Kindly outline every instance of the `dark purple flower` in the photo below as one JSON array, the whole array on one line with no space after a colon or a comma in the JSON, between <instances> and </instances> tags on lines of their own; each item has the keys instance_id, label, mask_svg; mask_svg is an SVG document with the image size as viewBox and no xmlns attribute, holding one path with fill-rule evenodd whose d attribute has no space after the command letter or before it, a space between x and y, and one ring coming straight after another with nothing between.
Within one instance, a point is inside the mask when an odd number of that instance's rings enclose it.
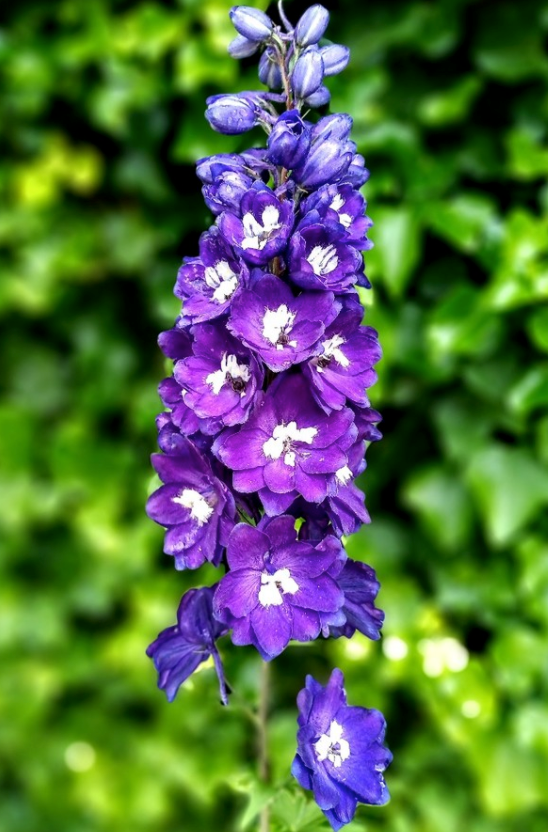
<instances>
[{"instance_id":1,"label":"dark purple flower","mask_svg":"<svg viewBox=\"0 0 548 832\"><path fill-rule=\"evenodd\" d=\"M348 558L337 578L337 583L344 593L345 599L343 610L347 620L343 626L330 626L327 633L334 637L344 636L348 638L352 637L356 630L373 640L379 640L385 612L375 607L374 602L377 596L380 585L376 578L375 572L369 565Z\"/></svg>"},{"instance_id":2,"label":"dark purple flower","mask_svg":"<svg viewBox=\"0 0 548 832\"><path fill-rule=\"evenodd\" d=\"M277 372L303 361L314 353L317 344L325 330L325 325L333 320L340 306L335 302L333 293L303 293L295 298L286 283L274 275L266 274L252 281L250 288L242 292L232 305L228 326L232 333L259 354L268 367Z\"/></svg>"},{"instance_id":3,"label":"dark purple flower","mask_svg":"<svg viewBox=\"0 0 548 832\"><path fill-rule=\"evenodd\" d=\"M355 440L357 432L353 424L353 414L348 408L326 415L314 401L304 377L300 374L288 376L284 374L276 379L256 406L247 423L238 431L224 434L214 443L213 451L225 465L234 471L233 485L236 490L245 493L258 492L264 504L270 496L280 495L286 508L300 493L307 501L318 503L325 499L336 472L346 466L348 461L347 450Z\"/></svg>"},{"instance_id":4,"label":"dark purple flower","mask_svg":"<svg viewBox=\"0 0 548 832\"><path fill-rule=\"evenodd\" d=\"M216 216L227 210L238 215L240 208L242 198L249 189L255 180L248 175L238 171L224 170L217 176L212 184L207 184L203 186L202 191L206 205L212 212Z\"/></svg>"},{"instance_id":5,"label":"dark purple flower","mask_svg":"<svg viewBox=\"0 0 548 832\"><path fill-rule=\"evenodd\" d=\"M196 173L201 182L208 185L214 184L217 178L224 172L231 172L244 174L255 179L259 178L262 171L268 164L265 160L265 149L254 149L240 154L230 153L217 154L199 159L196 164Z\"/></svg>"},{"instance_id":6,"label":"dark purple flower","mask_svg":"<svg viewBox=\"0 0 548 832\"><path fill-rule=\"evenodd\" d=\"M321 614L335 613L341 609L344 598L334 579L328 573L339 553L335 547L315 548L309 543L297 541L294 518L284 515L271 520L262 520L257 528L244 524L237 525L230 536L227 551L227 559L230 571L222 578L216 591L213 603L215 615L233 630L232 639L236 645L254 644L266 661L280 654L292 638L303 642L315 639L321 631Z\"/></svg>"},{"instance_id":7,"label":"dark purple flower","mask_svg":"<svg viewBox=\"0 0 548 832\"><path fill-rule=\"evenodd\" d=\"M152 460L153 465L164 484L150 496L147 505L147 512L150 518L166 528L164 552L174 556L176 569L198 568L206 561L218 564L235 520L236 509L233 496L227 486L214 475L209 461L190 440L186 439L180 444L177 455L153 454Z\"/></svg>"},{"instance_id":8,"label":"dark purple flower","mask_svg":"<svg viewBox=\"0 0 548 832\"><path fill-rule=\"evenodd\" d=\"M370 249L373 244L367 238L367 231L372 225L370 218L365 215L366 205L364 197L348 183L325 185L311 195L302 203L301 210L303 216L313 210L317 211L321 219L334 223L340 223L346 231L346 240L361 249Z\"/></svg>"},{"instance_id":9,"label":"dark purple flower","mask_svg":"<svg viewBox=\"0 0 548 832\"><path fill-rule=\"evenodd\" d=\"M190 356L192 353L192 339L187 329L177 324L169 330L161 332L158 338L158 343L165 356L171 359L176 360Z\"/></svg>"},{"instance_id":10,"label":"dark purple flower","mask_svg":"<svg viewBox=\"0 0 548 832\"><path fill-rule=\"evenodd\" d=\"M275 256L281 253L285 247L293 224L292 204L288 201L282 201L277 198L273 191L261 182L255 182L241 200L241 218L229 212L222 213L218 221L220 231L224 238L244 260L255 265L264 265Z\"/></svg>"},{"instance_id":11,"label":"dark purple flower","mask_svg":"<svg viewBox=\"0 0 548 832\"><path fill-rule=\"evenodd\" d=\"M193 355L177 363L174 370L175 378L186 393L184 397L185 404L191 408L199 418L213 418L220 419L223 425L233 425L245 422L257 391L262 386L264 373L257 359L227 332L225 321L196 325L193 329L194 340L192 345Z\"/></svg>"},{"instance_id":12,"label":"dark purple flower","mask_svg":"<svg viewBox=\"0 0 548 832\"><path fill-rule=\"evenodd\" d=\"M362 155L355 153L345 175L345 180L349 182L354 188L360 188L369 178L369 170L365 166L365 161Z\"/></svg>"},{"instance_id":13,"label":"dark purple flower","mask_svg":"<svg viewBox=\"0 0 548 832\"><path fill-rule=\"evenodd\" d=\"M316 44L322 38L329 23L329 12L322 6L317 4L308 8L303 14L299 20L295 28L295 42L301 46L308 46L312 44Z\"/></svg>"},{"instance_id":14,"label":"dark purple flower","mask_svg":"<svg viewBox=\"0 0 548 832\"><path fill-rule=\"evenodd\" d=\"M355 423L358 430L358 441L365 440L369 442L378 441L382 438L382 434L376 426L382 419L381 413L369 407L363 408L357 407L353 407L355 418Z\"/></svg>"},{"instance_id":15,"label":"dark purple flower","mask_svg":"<svg viewBox=\"0 0 548 832\"><path fill-rule=\"evenodd\" d=\"M254 41L261 42L269 38L271 34L273 25L272 20L263 12L255 8L246 6L233 6L229 13L230 18L234 27L240 35Z\"/></svg>"},{"instance_id":16,"label":"dark purple flower","mask_svg":"<svg viewBox=\"0 0 548 832\"><path fill-rule=\"evenodd\" d=\"M383 805L389 800L389 794L382 773L392 760L391 752L383 745L386 725L383 715L377 710L348 706L342 672L335 668L325 688L309 675L306 679L306 687L299 693L297 701L299 709L297 743L297 753L292 765L292 773L303 788L312 790L317 804L324 813L334 830L338 830L353 819L358 802L370 805Z\"/></svg>"},{"instance_id":17,"label":"dark purple flower","mask_svg":"<svg viewBox=\"0 0 548 832\"><path fill-rule=\"evenodd\" d=\"M247 266L236 257L231 248L217 229L213 228L200 236L200 256L196 258L185 258L179 270L174 291L175 295L184 301L184 307L180 322L183 324L204 322L217 317L228 309L232 300L247 282L249 274Z\"/></svg>"},{"instance_id":18,"label":"dark purple flower","mask_svg":"<svg viewBox=\"0 0 548 832\"><path fill-rule=\"evenodd\" d=\"M349 535L358 531L362 524L370 522L370 517L365 506L365 495L353 480L366 469L365 454L365 445L363 441L357 441L348 451L348 463L336 471L334 479L330 482L328 498L325 507L334 529L338 535Z\"/></svg>"},{"instance_id":19,"label":"dark purple flower","mask_svg":"<svg viewBox=\"0 0 548 832\"><path fill-rule=\"evenodd\" d=\"M190 590L182 597L177 614L177 624L162 631L157 638L147 649L146 653L153 661L158 674L158 687L165 691L168 701L173 701L181 685L196 669L201 664L212 655L219 682L220 697L223 704L228 704L227 690L221 660L215 644L216 640L228 632L227 628L213 617L212 608L212 599L216 586Z\"/></svg>"},{"instance_id":20,"label":"dark purple flower","mask_svg":"<svg viewBox=\"0 0 548 832\"><path fill-rule=\"evenodd\" d=\"M365 391L377 381L377 375L372 367L383 357L376 331L370 327L360 325L363 312L363 307L353 299L347 302L333 323L327 327L316 354L303 368L304 374L310 381L313 394L320 406L328 412L332 409L340 409L349 401L363 407L369 404Z\"/></svg>"},{"instance_id":21,"label":"dark purple flower","mask_svg":"<svg viewBox=\"0 0 548 832\"><path fill-rule=\"evenodd\" d=\"M172 376L163 380L160 384L158 390L162 404L171 410L170 417L174 424L181 432L184 436L191 436L200 430L200 421L196 415L188 406L184 401L184 391Z\"/></svg>"},{"instance_id":22,"label":"dark purple flower","mask_svg":"<svg viewBox=\"0 0 548 832\"><path fill-rule=\"evenodd\" d=\"M363 259L357 250L347 242L344 228L340 223L321 220L317 211L311 211L299 224L291 239L289 249L289 277L296 285L313 290L330 290L336 292L348 292L358 280L359 274L363 272Z\"/></svg>"},{"instance_id":23,"label":"dark purple flower","mask_svg":"<svg viewBox=\"0 0 548 832\"><path fill-rule=\"evenodd\" d=\"M346 114L334 114L323 118L312 127L311 134L311 148L303 163L293 171L292 176L299 185L308 190L312 190L326 184L340 181L348 169L355 155L356 146L349 138L352 122L351 117Z\"/></svg>"},{"instance_id":24,"label":"dark purple flower","mask_svg":"<svg viewBox=\"0 0 548 832\"><path fill-rule=\"evenodd\" d=\"M307 154L310 144L310 134L308 128L302 120L298 111L294 109L282 114L276 122L268 138L267 146L269 159L275 164L291 169L299 165Z\"/></svg>"}]
</instances>

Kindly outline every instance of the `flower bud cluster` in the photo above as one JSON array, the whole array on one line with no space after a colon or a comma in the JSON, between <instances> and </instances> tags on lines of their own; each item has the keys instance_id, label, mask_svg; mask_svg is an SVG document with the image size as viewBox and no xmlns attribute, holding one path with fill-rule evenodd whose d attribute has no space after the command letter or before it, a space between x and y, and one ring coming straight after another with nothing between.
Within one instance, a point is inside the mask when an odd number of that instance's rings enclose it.
<instances>
[{"instance_id":1,"label":"flower bud cluster","mask_svg":"<svg viewBox=\"0 0 548 832\"><path fill-rule=\"evenodd\" d=\"M365 201L359 190L369 175L350 135L353 120L346 114L328 115L314 122L304 119L300 108L328 102L322 79L345 68L349 50L337 45L320 46L330 15L316 4L292 28L281 11L284 31L259 10L241 5L229 13L238 34L228 48L234 57L246 57L262 48L259 73L265 84L283 93L253 92L212 96L205 115L214 129L230 135L261 125L268 134L265 148L207 157L196 164L205 200L216 221L200 238L198 256L183 258L174 290L183 307L172 329L160 334L160 348L174 362L172 375L159 385L165 411L157 418L159 452L152 460L162 484L147 501L148 515L165 528L164 548L178 570L197 568L207 562L225 570L215 586L190 590L181 600L177 624L161 633L148 650L169 700L201 661L213 656L223 703L228 699L216 640L229 633L234 645L252 645L267 662L280 654L292 640L306 642L320 637L350 637L357 631L378 640L384 616L374 605L379 586L373 568L348 559L341 539L369 521L363 494L354 481L364 470L366 444L378 440L380 415L371 407L366 391L376 382L375 364L382 358L376 331L365 324L356 286L368 287L362 252L371 247ZM313 679L307 682L297 758L293 770L301 785L310 788L335 829L350 821L358 801L384 803L388 796L381 773L391 756L382 744L381 714L346 706L340 671L335 672L337 708ZM310 715L317 705L323 717L313 728ZM357 783L366 770L367 791Z\"/></svg>"}]
</instances>

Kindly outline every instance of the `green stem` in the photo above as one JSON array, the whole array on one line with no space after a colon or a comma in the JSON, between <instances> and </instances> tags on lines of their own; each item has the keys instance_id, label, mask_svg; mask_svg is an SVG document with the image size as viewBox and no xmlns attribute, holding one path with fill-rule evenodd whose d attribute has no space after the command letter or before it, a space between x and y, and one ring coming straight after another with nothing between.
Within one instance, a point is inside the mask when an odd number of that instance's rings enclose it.
<instances>
[{"instance_id":1,"label":"green stem","mask_svg":"<svg viewBox=\"0 0 548 832\"><path fill-rule=\"evenodd\" d=\"M269 703L270 667L268 662L262 661L261 667L258 716L258 741L259 763L259 776L266 785L269 781L270 771L268 749L268 734L267 727ZM262 810L260 816L260 832L269 832L270 828L269 817L269 808L267 804Z\"/></svg>"}]
</instances>

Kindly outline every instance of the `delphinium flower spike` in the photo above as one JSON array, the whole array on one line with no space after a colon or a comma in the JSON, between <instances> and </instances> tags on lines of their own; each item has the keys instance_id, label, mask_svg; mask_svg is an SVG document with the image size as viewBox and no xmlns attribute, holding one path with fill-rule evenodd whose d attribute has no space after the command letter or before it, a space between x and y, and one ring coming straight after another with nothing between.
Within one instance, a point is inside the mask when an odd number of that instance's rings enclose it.
<instances>
[{"instance_id":1,"label":"delphinium flower spike","mask_svg":"<svg viewBox=\"0 0 548 832\"><path fill-rule=\"evenodd\" d=\"M255 7L235 6L229 13L237 34L227 49L235 59L258 54L260 79L267 89L215 95L207 99L206 117L214 130L231 136L259 127L266 131L266 146L197 160L197 174L215 223L200 238L198 256L185 257L173 291L183 301L180 317L158 340L165 355L173 361L173 374L159 385L165 411L157 417L159 453L152 460L163 485L148 499L147 512L166 530L164 548L178 570L198 568L207 561L224 571L216 585L189 590L180 601L176 625L164 630L148 649L169 700L200 663L212 656L219 679L221 702L229 701L217 641L228 634L235 645L253 647L267 663L284 651L292 640L350 637L357 631L376 641L385 616L374 604L380 586L371 566L348 559L342 541L370 519L355 479L364 471L366 444L378 440L380 415L371 407L366 391L377 381L374 367L382 355L376 331L362 324L363 312L356 286L369 288L362 252L371 247L365 200L358 190L370 176L351 136L352 120L347 113L313 116L312 109L327 105L330 95L323 81L345 69L350 56L346 46L322 42L330 17L323 5L311 6L293 28L279 3L281 26ZM358 803L383 804L389 797L382 773L392 757L384 744L384 720L380 712L347 705L342 672L336 668L325 688L309 676L299 696L298 750L291 770L302 787L309 789L335 830L352 820Z\"/></svg>"}]
</instances>

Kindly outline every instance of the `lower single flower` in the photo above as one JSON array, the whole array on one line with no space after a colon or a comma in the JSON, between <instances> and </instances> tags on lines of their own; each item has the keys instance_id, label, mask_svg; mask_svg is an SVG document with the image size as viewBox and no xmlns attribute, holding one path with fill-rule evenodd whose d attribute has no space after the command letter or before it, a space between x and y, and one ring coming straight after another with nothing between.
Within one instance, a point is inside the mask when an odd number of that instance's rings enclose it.
<instances>
[{"instance_id":1,"label":"lower single flower","mask_svg":"<svg viewBox=\"0 0 548 832\"><path fill-rule=\"evenodd\" d=\"M298 747L292 766L292 773L302 787L313 791L315 801L324 813L334 830L338 830L353 819L358 802L371 805L382 805L388 801L389 793L382 773L392 760L392 753L384 746L385 722L383 715L377 710L348 706L342 670L334 669L327 685L322 687L310 674L306 679L306 685L297 697L299 730L297 735Z\"/></svg>"}]
</instances>

